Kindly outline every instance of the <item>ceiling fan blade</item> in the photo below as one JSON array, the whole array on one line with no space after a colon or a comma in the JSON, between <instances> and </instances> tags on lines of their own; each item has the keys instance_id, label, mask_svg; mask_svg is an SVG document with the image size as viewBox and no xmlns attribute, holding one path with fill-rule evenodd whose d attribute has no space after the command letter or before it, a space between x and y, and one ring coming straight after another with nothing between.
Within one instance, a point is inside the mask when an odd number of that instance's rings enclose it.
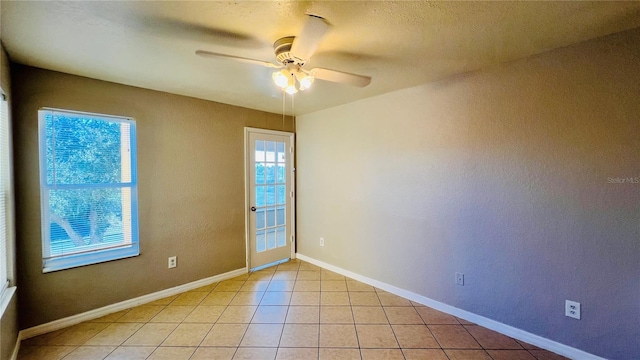
<instances>
[{"instance_id":1,"label":"ceiling fan blade","mask_svg":"<svg viewBox=\"0 0 640 360\"><path fill-rule=\"evenodd\" d=\"M166 37L172 37L205 43L210 43L227 46L252 49L258 49L267 45L258 38L248 34L210 26L206 25L196 24L169 18L163 18L145 17L140 20L141 27L157 36Z\"/></svg>"},{"instance_id":2,"label":"ceiling fan blade","mask_svg":"<svg viewBox=\"0 0 640 360\"><path fill-rule=\"evenodd\" d=\"M283 66L274 64L269 62L253 59L224 54L216 53L203 50L197 50L196 54L200 56L212 58L225 59L233 60L244 63L263 66L263 67L274 68L280 68Z\"/></svg>"},{"instance_id":3,"label":"ceiling fan blade","mask_svg":"<svg viewBox=\"0 0 640 360\"><path fill-rule=\"evenodd\" d=\"M300 34L296 36L291 48L290 53L293 56L304 61L308 61L316 50L320 42L324 37L328 31L330 26L323 17L312 15L308 15L306 22Z\"/></svg>"},{"instance_id":4,"label":"ceiling fan blade","mask_svg":"<svg viewBox=\"0 0 640 360\"><path fill-rule=\"evenodd\" d=\"M308 71L317 79L346 84L359 87L365 87L369 85L371 81L371 77L367 76L354 74L321 68L315 68Z\"/></svg>"}]
</instances>

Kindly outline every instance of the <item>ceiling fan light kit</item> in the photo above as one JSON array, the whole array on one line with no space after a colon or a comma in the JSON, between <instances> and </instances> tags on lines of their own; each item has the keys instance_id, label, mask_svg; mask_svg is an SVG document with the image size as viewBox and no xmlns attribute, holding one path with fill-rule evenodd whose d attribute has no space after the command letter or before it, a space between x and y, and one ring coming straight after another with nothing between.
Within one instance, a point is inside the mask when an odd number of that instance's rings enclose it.
<instances>
[{"instance_id":1,"label":"ceiling fan light kit","mask_svg":"<svg viewBox=\"0 0 640 360\"><path fill-rule=\"evenodd\" d=\"M273 45L277 64L254 59L240 57L201 50L197 50L196 54L201 56L233 60L249 64L259 65L270 68L281 69L272 73L272 80L276 86L291 95L304 90L310 88L316 78L327 81L346 84L359 87L365 87L370 83L371 77L321 68L306 70L302 68L309 60L328 31L331 26L321 17L309 14L299 37L289 36L278 39Z\"/></svg>"},{"instance_id":2,"label":"ceiling fan light kit","mask_svg":"<svg viewBox=\"0 0 640 360\"><path fill-rule=\"evenodd\" d=\"M305 71L298 65L291 63L281 70L276 71L272 74L272 78L276 86L277 86L289 94L294 94L299 91L303 91L309 88L314 81L314 77L312 74Z\"/></svg>"},{"instance_id":3,"label":"ceiling fan light kit","mask_svg":"<svg viewBox=\"0 0 640 360\"><path fill-rule=\"evenodd\" d=\"M296 86L296 80L293 74L286 69L282 69L282 70L274 72L272 75L272 79L277 86L287 93L292 95L298 92L298 88Z\"/></svg>"}]
</instances>

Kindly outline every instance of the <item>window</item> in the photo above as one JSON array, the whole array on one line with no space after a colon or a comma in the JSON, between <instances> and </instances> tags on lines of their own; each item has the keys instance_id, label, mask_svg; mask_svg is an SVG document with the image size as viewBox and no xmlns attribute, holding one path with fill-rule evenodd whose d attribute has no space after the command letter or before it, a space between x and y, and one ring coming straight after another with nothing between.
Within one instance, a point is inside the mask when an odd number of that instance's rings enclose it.
<instances>
[{"instance_id":1,"label":"window","mask_svg":"<svg viewBox=\"0 0 640 360\"><path fill-rule=\"evenodd\" d=\"M0 286L0 294L2 294L8 285L8 256L7 245L9 238L9 227L7 222L10 218L10 209L11 189L9 175L9 129L8 104L4 95L0 91L0 193Z\"/></svg>"},{"instance_id":2,"label":"window","mask_svg":"<svg viewBox=\"0 0 640 360\"><path fill-rule=\"evenodd\" d=\"M43 247L43 271L48 272L139 255L137 201L135 122L127 118L46 109L39 112L40 173Z\"/></svg>"}]
</instances>

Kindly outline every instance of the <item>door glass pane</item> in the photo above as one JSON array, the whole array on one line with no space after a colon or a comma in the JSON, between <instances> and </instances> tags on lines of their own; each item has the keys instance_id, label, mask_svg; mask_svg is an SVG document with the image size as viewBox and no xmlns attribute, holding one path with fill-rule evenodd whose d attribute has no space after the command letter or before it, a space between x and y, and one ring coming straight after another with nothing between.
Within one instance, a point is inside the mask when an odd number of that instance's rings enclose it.
<instances>
[{"instance_id":1,"label":"door glass pane","mask_svg":"<svg viewBox=\"0 0 640 360\"><path fill-rule=\"evenodd\" d=\"M256 163L255 166L255 183L258 184L264 184L265 178L265 168L263 163Z\"/></svg>"},{"instance_id":2,"label":"door glass pane","mask_svg":"<svg viewBox=\"0 0 640 360\"><path fill-rule=\"evenodd\" d=\"M277 247L282 247L286 245L286 232L285 227L279 227L276 229L277 239Z\"/></svg>"},{"instance_id":3,"label":"door glass pane","mask_svg":"<svg viewBox=\"0 0 640 360\"><path fill-rule=\"evenodd\" d=\"M283 207L279 207L276 212L276 224L277 226L281 226L285 224L286 223L285 216L285 208Z\"/></svg>"},{"instance_id":4,"label":"door glass pane","mask_svg":"<svg viewBox=\"0 0 640 360\"><path fill-rule=\"evenodd\" d=\"M275 168L276 170L275 164L273 164L267 163L265 168L266 182L269 184L273 184L275 181Z\"/></svg>"},{"instance_id":5,"label":"door glass pane","mask_svg":"<svg viewBox=\"0 0 640 360\"><path fill-rule=\"evenodd\" d=\"M265 187L263 186L256 186L255 192L256 196L256 206L258 207L265 206Z\"/></svg>"},{"instance_id":6,"label":"door glass pane","mask_svg":"<svg viewBox=\"0 0 640 360\"><path fill-rule=\"evenodd\" d=\"M279 163L277 165L277 176L276 181L279 183L285 183L285 171L286 167L285 164Z\"/></svg>"},{"instance_id":7,"label":"door glass pane","mask_svg":"<svg viewBox=\"0 0 640 360\"><path fill-rule=\"evenodd\" d=\"M275 162L276 157L275 152L275 142L267 141L266 142L266 161L271 162Z\"/></svg>"},{"instance_id":8,"label":"door glass pane","mask_svg":"<svg viewBox=\"0 0 640 360\"><path fill-rule=\"evenodd\" d=\"M266 195L267 199L266 200L266 204L269 205L275 205L276 203L276 187L274 186L267 186L266 189L267 194Z\"/></svg>"},{"instance_id":9,"label":"door glass pane","mask_svg":"<svg viewBox=\"0 0 640 360\"><path fill-rule=\"evenodd\" d=\"M275 248L276 246L276 236L275 229L271 229L267 231L267 249L270 250Z\"/></svg>"},{"instance_id":10,"label":"door glass pane","mask_svg":"<svg viewBox=\"0 0 640 360\"><path fill-rule=\"evenodd\" d=\"M278 204L286 204L286 191L285 193L286 186L284 185L278 185L277 188L277 193L278 191L277 198Z\"/></svg>"},{"instance_id":11,"label":"door glass pane","mask_svg":"<svg viewBox=\"0 0 640 360\"><path fill-rule=\"evenodd\" d=\"M284 163L286 158L285 157L285 147L284 149L285 144L282 142L277 142L276 144L277 152L277 156L276 158L278 162L280 162Z\"/></svg>"},{"instance_id":12,"label":"door glass pane","mask_svg":"<svg viewBox=\"0 0 640 360\"><path fill-rule=\"evenodd\" d=\"M256 140L255 153L255 161L257 162L261 162L265 161L265 151L264 153L265 148L264 141L258 140Z\"/></svg>"},{"instance_id":13,"label":"door glass pane","mask_svg":"<svg viewBox=\"0 0 640 360\"><path fill-rule=\"evenodd\" d=\"M267 210L267 225L268 227L272 227L275 226L275 212L276 212L274 208L270 208L268 209Z\"/></svg>"},{"instance_id":14,"label":"door glass pane","mask_svg":"<svg viewBox=\"0 0 640 360\"><path fill-rule=\"evenodd\" d=\"M260 209L256 211L256 228L259 229L263 229L265 226L265 213L264 209Z\"/></svg>"},{"instance_id":15,"label":"door glass pane","mask_svg":"<svg viewBox=\"0 0 640 360\"><path fill-rule=\"evenodd\" d=\"M257 252L261 252L266 251L265 233L264 229L256 232L256 250Z\"/></svg>"}]
</instances>

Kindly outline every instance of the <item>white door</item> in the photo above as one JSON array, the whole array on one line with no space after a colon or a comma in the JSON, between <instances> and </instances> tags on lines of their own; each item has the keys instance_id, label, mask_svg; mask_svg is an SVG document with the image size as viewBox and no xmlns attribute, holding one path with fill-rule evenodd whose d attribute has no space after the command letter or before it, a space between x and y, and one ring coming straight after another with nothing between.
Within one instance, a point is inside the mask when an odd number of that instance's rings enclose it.
<instances>
[{"instance_id":1,"label":"white door","mask_svg":"<svg viewBox=\"0 0 640 360\"><path fill-rule=\"evenodd\" d=\"M248 267L252 269L281 260L292 258L294 251L294 218L293 151L293 133L249 128L245 128L246 188L246 205L247 245Z\"/></svg>"}]
</instances>

